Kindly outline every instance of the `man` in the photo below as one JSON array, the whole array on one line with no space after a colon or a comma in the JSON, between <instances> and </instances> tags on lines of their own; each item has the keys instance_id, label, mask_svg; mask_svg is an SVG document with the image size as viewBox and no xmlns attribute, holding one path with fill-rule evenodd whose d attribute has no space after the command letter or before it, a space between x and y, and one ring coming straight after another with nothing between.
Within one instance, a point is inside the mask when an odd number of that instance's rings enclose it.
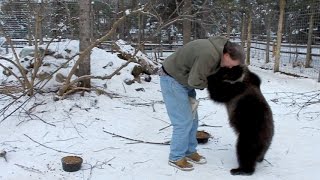
<instances>
[{"instance_id":1,"label":"man","mask_svg":"<svg viewBox=\"0 0 320 180\"><path fill-rule=\"evenodd\" d=\"M164 60L163 65L159 72L161 89L169 118L173 127L173 131L170 145L169 164L170 165L182 170L187 171L193 170L193 166L190 162L201 164L206 164L206 159L196 151L197 143L196 134L198 126L198 115L195 101L196 97L196 93L195 89L203 89L207 87L207 77L215 73L221 67L226 67L230 68L238 65L244 63L244 52L240 45L230 42L225 37L218 36L207 39L200 39L192 41L188 43Z\"/></svg>"}]
</instances>

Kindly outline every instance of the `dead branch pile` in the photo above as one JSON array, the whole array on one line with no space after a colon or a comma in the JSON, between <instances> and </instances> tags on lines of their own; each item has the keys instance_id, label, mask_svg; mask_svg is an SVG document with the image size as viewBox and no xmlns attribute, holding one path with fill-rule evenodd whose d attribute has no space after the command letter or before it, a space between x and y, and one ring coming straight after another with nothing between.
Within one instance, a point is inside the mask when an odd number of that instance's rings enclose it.
<instances>
[{"instance_id":1,"label":"dead branch pile","mask_svg":"<svg viewBox=\"0 0 320 180\"><path fill-rule=\"evenodd\" d=\"M149 75L154 74L158 71L157 64L158 66L157 62L154 62L148 58L146 54L145 54L139 50L133 47L128 43L125 41L121 40L117 40L113 45L113 48L119 53L121 53L118 56L123 59L126 60L132 60L132 62L138 63L142 68L142 73L148 74Z\"/></svg>"}]
</instances>

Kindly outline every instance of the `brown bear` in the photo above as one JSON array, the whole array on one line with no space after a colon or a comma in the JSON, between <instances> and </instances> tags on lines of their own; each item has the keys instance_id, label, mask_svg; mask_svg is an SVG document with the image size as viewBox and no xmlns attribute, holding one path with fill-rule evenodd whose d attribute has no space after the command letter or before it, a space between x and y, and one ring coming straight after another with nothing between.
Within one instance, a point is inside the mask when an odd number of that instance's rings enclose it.
<instances>
[{"instance_id":1,"label":"brown bear","mask_svg":"<svg viewBox=\"0 0 320 180\"><path fill-rule=\"evenodd\" d=\"M228 113L230 124L238 135L236 148L239 167L230 171L232 175L249 175L253 174L255 170L256 162L260 162L263 161L265 155L271 143L274 132L274 126L272 112L260 89L261 80L258 76L250 71L247 66L242 65L231 68L225 68L221 67L216 73L208 77L208 91L212 100L216 102L225 104Z\"/></svg>"}]
</instances>

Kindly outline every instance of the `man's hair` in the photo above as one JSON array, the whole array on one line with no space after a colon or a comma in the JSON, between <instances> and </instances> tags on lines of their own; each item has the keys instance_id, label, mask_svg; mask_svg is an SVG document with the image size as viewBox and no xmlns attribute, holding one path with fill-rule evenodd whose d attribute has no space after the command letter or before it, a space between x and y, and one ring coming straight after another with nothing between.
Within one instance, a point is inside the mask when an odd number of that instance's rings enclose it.
<instances>
[{"instance_id":1,"label":"man's hair","mask_svg":"<svg viewBox=\"0 0 320 180\"><path fill-rule=\"evenodd\" d=\"M244 64L245 62L245 56L243 48L239 45L239 44L228 41L227 41L225 45L224 44L223 54L228 53L230 56L232 60L240 60L241 64Z\"/></svg>"}]
</instances>

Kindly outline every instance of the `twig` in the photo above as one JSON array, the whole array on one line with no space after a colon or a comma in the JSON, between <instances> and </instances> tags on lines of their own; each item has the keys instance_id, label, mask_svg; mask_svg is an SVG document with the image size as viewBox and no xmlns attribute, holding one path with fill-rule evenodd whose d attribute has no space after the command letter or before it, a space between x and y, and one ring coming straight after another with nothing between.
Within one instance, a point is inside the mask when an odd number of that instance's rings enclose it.
<instances>
[{"instance_id":1,"label":"twig","mask_svg":"<svg viewBox=\"0 0 320 180\"><path fill-rule=\"evenodd\" d=\"M152 105L151 103L153 110L153 112L156 112L154 106L155 102L153 101L152 100Z\"/></svg>"},{"instance_id":2,"label":"twig","mask_svg":"<svg viewBox=\"0 0 320 180\"><path fill-rule=\"evenodd\" d=\"M219 128L224 126L214 126L205 124L201 124L201 125L198 126L201 127L218 127L216 128L220 127Z\"/></svg>"},{"instance_id":3,"label":"twig","mask_svg":"<svg viewBox=\"0 0 320 180\"><path fill-rule=\"evenodd\" d=\"M296 113L296 116L298 119L302 111L303 110L309 106L320 103L320 91L318 90L314 90L316 91L311 91L299 93L293 92L284 92L268 93L270 94L274 94L279 97L269 100L275 103L281 103L289 106L290 107L297 107L299 108L292 111L292 112Z\"/></svg>"},{"instance_id":4,"label":"twig","mask_svg":"<svg viewBox=\"0 0 320 180\"><path fill-rule=\"evenodd\" d=\"M72 137L74 138L63 139L59 140L55 140L58 141L68 141L73 139L77 139L79 137Z\"/></svg>"},{"instance_id":5,"label":"twig","mask_svg":"<svg viewBox=\"0 0 320 180\"><path fill-rule=\"evenodd\" d=\"M319 128L307 127L303 127L300 129L309 129L320 130Z\"/></svg>"},{"instance_id":6,"label":"twig","mask_svg":"<svg viewBox=\"0 0 320 180\"><path fill-rule=\"evenodd\" d=\"M121 148L109 147L108 148L104 148L99 150L92 151L94 152L98 152L108 149L114 149L112 150L116 149L120 149Z\"/></svg>"},{"instance_id":7,"label":"twig","mask_svg":"<svg viewBox=\"0 0 320 180\"><path fill-rule=\"evenodd\" d=\"M170 123L159 118L153 117L152 118L163 122L167 124L171 124Z\"/></svg>"},{"instance_id":8,"label":"twig","mask_svg":"<svg viewBox=\"0 0 320 180\"><path fill-rule=\"evenodd\" d=\"M159 131L161 131L173 125L171 124L163 128L159 129Z\"/></svg>"},{"instance_id":9,"label":"twig","mask_svg":"<svg viewBox=\"0 0 320 180\"><path fill-rule=\"evenodd\" d=\"M262 160L266 161L269 165L273 166L272 163L271 164L268 160L264 159Z\"/></svg>"},{"instance_id":10,"label":"twig","mask_svg":"<svg viewBox=\"0 0 320 180\"><path fill-rule=\"evenodd\" d=\"M24 165L14 164L17 166L23 169L31 172L43 174L43 172L37 169L30 167L22 166Z\"/></svg>"},{"instance_id":11,"label":"twig","mask_svg":"<svg viewBox=\"0 0 320 180\"><path fill-rule=\"evenodd\" d=\"M124 89L124 92L127 93L126 90L126 89L123 82L122 81L122 85Z\"/></svg>"},{"instance_id":12,"label":"twig","mask_svg":"<svg viewBox=\"0 0 320 180\"><path fill-rule=\"evenodd\" d=\"M44 120L38 116L34 114L31 114L30 110L26 110L23 108L22 107L23 111L24 109L27 115L30 119L28 120L36 120L32 118L35 117L36 117L36 118L44 123L54 127L56 127L56 125L54 124L49 123ZM18 126L24 122L26 121L22 121L15 126Z\"/></svg>"},{"instance_id":13,"label":"twig","mask_svg":"<svg viewBox=\"0 0 320 180\"><path fill-rule=\"evenodd\" d=\"M32 98L34 96L30 96L28 99L19 106L17 107L19 108L17 108L10 113L8 114L10 115L5 116L0 122L1 123L13 114L18 110ZM7 108L9 108L9 106L6 107L2 109L3 113L6 109ZM25 95L26 95L28 91L24 92L26 93L22 93ZM15 102L15 100L18 100L16 99L12 102ZM19 99L19 98L23 96L20 96L18 99ZM13 103L11 104L10 102L11 106Z\"/></svg>"},{"instance_id":14,"label":"twig","mask_svg":"<svg viewBox=\"0 0 320 180\"><path fill-rule=\"evenodd\" d=\"M199 127L214 127L219 128L224 126L211 126L213 125L201 124L203 125L199 125ZM160 129L158 130L161 131L173 125L171 124L167 126Z\"/></svg>"},{"instance_id":15,"label":"twig","mask_svg":"<svg viewBox=\"0 0 320 180\"><path fill-rule=\"evenodd\" d=\"M109 160L104 162L103 162L99 164L98 163L97 161L96 163L93 167L90 163L89 166L90 164L90 173L88 178L86 179L89 180L90 180L92 176L92 173L94 168L103 169L102 166L107 164L114 159L116 158L114 157ZM100 166L99 168L97 167ZM88 169L83 169L86 170Z\"/></svg>"},{"instance_id":16,"label":"twig","mask_svg":"<svg viewBox=\"0 0 320 180\"><path fill-rule=\"evenodd\" d=\"M37 92L32 95L25 101L8 115L3 118L0 122L0 124L9 117L22 107L25 104L33 97L37 94L38 94L38 91L35 91ZM15 99L3 108L0 110L0 114L4 113L8 108L21 98L25 96L30 91L25 91L24 93L19 96L19 97ZM54 74L59 71L59 70L63 68L63 66L60 66L54 71L50 74L50 77L53 77L53 73ZM78 55L79 55L78 53L73 56L66 62L64 63L69 63L72 59ZM47 80L40 88L41 90L51 79L51 78ZM39 81L33 86L36 86L42 82L43 81Z\"/></svg>"},{"instance_id":17,"label":"twig","mask_svg":"<svg viewBox=\"0 0 320 180\"><path fill-rule=\"evenodd\" d=\"M125 103L126 105L139 106L153 106L155 104L162 104L165 102L163 101L151 101L153 102L143 103Z\"/></svg>"},{"instance_id":18,"label":"twig","mask_svg":"<svg viewBox=\"0 0 320 180\"><path fill-rule=\"evenodd\" d=\"M44 120L38 116L34 114L29 114L32 116L34 116L44 123L54 127L56 127L56 125L51 123L49 123Z\"/></svg>"},{"instance_id":19,"label":"twig","mask_svg":"<svg viewBox=\"0 0 320 180\"><path fill-rule=\"evenodd\" d=\"M139 143L151 144L162 145L168 145L171 143L169 142L154 142L139 140L127 137L121 136L122 135L118 135L114 133L112 133L104 130L102 131L108 134L112 134L111 135L125 139Z\"/></svg>"},{"instance_id":20,"label":"twig","mask_svg":"<svg viewBox=\"0 0 320 180\"><path fill-rule=\"evenodd\" d=\"M140 162L135 162L132 164L139 164L147 162L151 160L151 159L148 160Z\"/></svg>"},{"instance_id":21,"label":"twig","mask_svg":"<svg viewBox=\"0 0 320 180\"><path fill-rule=\"evenodd\" d=\"M299 117L299 115L303 108L304 108L312 104L315 104L320 102L320 100L316 101L313 100L320 95L319 93L315 93L317 94L312 94L314 95L310 97L309 95L309 100L308 98L307 102L304 103L301 107L297 114L297 117Z\"/></svg>"},{"instance_id":22,"label":"twig","mask_svg":"<svg viewBox=\"0 0 320 180\"><path fill-rule=\"evenodd\" d=\"M75 153L59 150L55 149L42 144L34 140L30 137L28 135L24 134L24 136L25 136L31 140L32 141L43 147L53 150L59 152L69 154L80 155L83 153Z\"/></svg>"},{"instance_id":23,"label":"twig","mask_svg":"<svg viewBox=\"0 0 320 180\"><path fill-rule=\"evenodd\" d=\"M213 114L216 114L216 111L208 114L207 114L200 119L199 118L199 122L200 120L204 120L205 119Z\"/></svg>"},{"instance_id":24,"label":"twig","mask_svg":"<svg viewBox=\"0 0 320 180\"><path fill-rule=\"evenodd\" d=\"M70 116L68 116L69 121L70 119L71 124L77 133L81 138L84 138L79 131L76 126L73 122Z\"/></svg>"}]
</instances>

